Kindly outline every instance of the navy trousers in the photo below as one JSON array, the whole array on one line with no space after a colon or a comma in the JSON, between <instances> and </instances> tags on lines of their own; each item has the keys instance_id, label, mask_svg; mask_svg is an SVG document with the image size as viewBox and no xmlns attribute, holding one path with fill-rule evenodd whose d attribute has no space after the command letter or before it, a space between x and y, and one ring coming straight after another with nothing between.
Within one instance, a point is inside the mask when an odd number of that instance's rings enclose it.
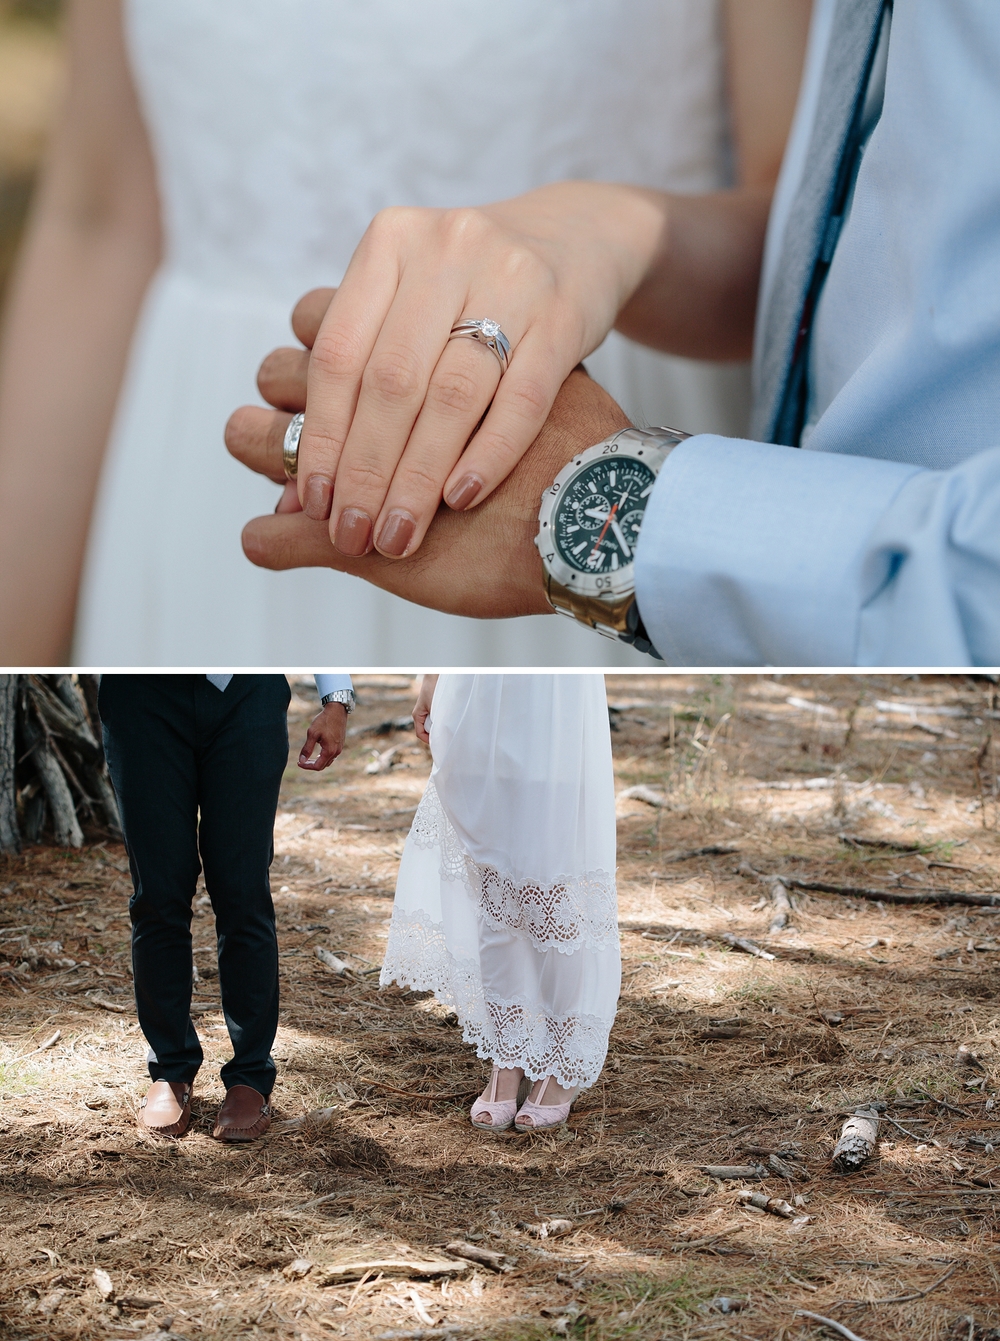
<instances>
[{"instance_id":1,"label":"navy trousers","mask_svg":"<svg viewBox=\"0 0 1000 1341\"><path fill-rule=\"evenodd\" d=\"M202 675L103 675L98 701L108 766L119 805L134 889L130 903L134 981L138 1020L151 1049L149 1071L153 1080L191 1081L204 1057L190 1013L192 982L192 904L201 864L215 916L222 1007L235 1055L220 1072L226 1088L243 1083L268 1097L277 1071L270 1055L278 1019L278 955L268 870L273 856L273 825L288 748L286 712L291 693L284 675L235 675L223 693Z\"/></svg>"}]
</instances>

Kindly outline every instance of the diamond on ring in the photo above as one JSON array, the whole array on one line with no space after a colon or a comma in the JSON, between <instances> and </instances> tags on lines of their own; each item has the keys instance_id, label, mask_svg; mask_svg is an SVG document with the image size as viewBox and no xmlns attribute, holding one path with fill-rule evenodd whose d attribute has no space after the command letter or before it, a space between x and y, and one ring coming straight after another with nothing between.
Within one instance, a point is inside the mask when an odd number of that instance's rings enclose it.
<instances>
[{"instance_id":1,"label":"diamond on ring","mask_svg":"<svg viewBox=\"0 0 1000 1341\"><path fill-rule=\"evenodd\" d=\"M296 478L298 466L298 447L304 421L304 413L297 413L291 420L287 427L283 440L282 459L284 471L287 479L292 480Z\"/></svg>"},{"instance_id":2,"label":"diamond on ring","mask_svg":"<svg viewBox=\"0 0 1000 1341\"><path fill-rule=\"evenodd\" d=\"M490 349L500 363L501 375L506 372L511 352L510 343L497 322L491 319L472 319L466 318L456 323L453 327L449 338L463 337L473 339Z\"/></svg>"}]
</instances>

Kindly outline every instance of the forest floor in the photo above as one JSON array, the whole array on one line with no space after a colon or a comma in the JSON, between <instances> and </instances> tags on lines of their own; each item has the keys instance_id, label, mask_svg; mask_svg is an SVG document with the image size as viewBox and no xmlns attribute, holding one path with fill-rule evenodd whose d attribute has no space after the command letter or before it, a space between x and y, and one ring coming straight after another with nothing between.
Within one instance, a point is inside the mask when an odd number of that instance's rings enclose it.
<instances>
[{"instance_id":1,"label":"forest floor","mask_svg":"<svg viewBox=\"0 0 1000 1341\"><path fill-rule=\"evenodd\" d=\"M554 1136L492 1136L471 1129L466 1111L487 1070L463 1043L454 1018L426 996L377 986L398 858L429 769L428 754L401 725L414 699L408 677L362 677L347 751L326 774L302 774L293 763L315 700L310 681L297 681L290 716L292 748L277 821L273 879L283 975L275 1123L265 1140L240 1148L210 1140L228 1045L213 974L213 926L204 896L195 904L196 1019L206 1052L190 1134L170 1144L139 1133L134 1114L147 1080L130 983L125 851L97 835L80 853L36 846L0 868L0 1336L52 1340L144 1337L168 1327L172 1338L551 1338L817 1338L836 1334L798 1311L830 1317L866 1341L999 1341L1000 1331L998 1026L1000 910L947 902L955 892L1000 892L995 684L967 677L608 676L619 806L619 873L625 980L605 1071ZM867 1100L886 1104L878 1152L859 1172L836 1173L830 1154L846 1115ZM397 1267L335 1272L368 1261L438 1259L455 1240L503 1255L498 1270L469 1262L452 1275L404 1278ZM772 932L771 888L752 873L885 892L882 900L794 888L788 927ZM741 1205L740 1187L799 1203L792 1220ZM762 1164L762 1181L714 1179L701 1166ZM939 903L909 907L888 900L902 892L938 891ZM541 1238L524 1226L568 1219L570 1231ZM749 938L775 958L738 952L723 936ZM315 953L321 946L350 968L337 977ZM639 785L651 800L620 795Z\"/></svg>"}]
</instances>

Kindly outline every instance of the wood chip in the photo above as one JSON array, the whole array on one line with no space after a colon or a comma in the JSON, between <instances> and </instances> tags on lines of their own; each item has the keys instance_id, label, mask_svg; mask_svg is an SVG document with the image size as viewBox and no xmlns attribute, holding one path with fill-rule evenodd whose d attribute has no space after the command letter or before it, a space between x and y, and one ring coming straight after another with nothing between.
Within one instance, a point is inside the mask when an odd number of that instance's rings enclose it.
<instances>
[{"instance_id":1,"label":"wood chip","mask_svg":"<svg viewBox=\"0 0 1000 1341\"><path fill-rule=\"evenodd\" d=\"M615 800L625 800L634 799L658 808L665 808L669 803L664 793L653 789L645 785L640 784L626 789L619 793Z\"/></svg>"},{"instance_id":2,"label":"wood chip","mask_svg":"<svg viewBox=\"0 0 1000 1341\"><path fill-rule=\"evenodd\" d=\"M314 953L316 957L337 976L345 976L349 971L348 965L324 947L316 945Z\"/></svg>"},{"instance_id":3,"label":"wood chip","mask_svg":"<svg viewBox=\"0 0 1000 1341\"><path fill-rule=\"evenodd\" d=\"M95 1268L92 1277L94 1283L102 1299L111 1302L114 1298L115 1292L115 1288L110 1276L107 1272L100 1268Z\"/></svg>"},{"instance_id":4,"label":"wood chip","mask_svg":"<svg viewBox=\"0 0 1000 1341\"><path fill-rule=\"evenodd\" d=\"M107 1010L114 1013L121 1014L128 1013L129 1007L120 1003L111 1001L104 997L96 994L86 993L82 999L93 1007Z\"/></svg>"},{"instance_id":5,"label":"wood chip","mask_svg":"<svg viewBox=\"0 0 1000 1341\"><path fill-rule=\"evenodd\" d=\"M337 1105L325 1108L313 1110L294 1118L275 1124L274 1131L278 1134L315 1126L322 1126L329 1122L337 1110Z\"/></svg>"},{"instance_id":6,"label":"wood chip","mask_svg":"<svg viewBox=\"0 0 1000 1341\"><path fill-rule=\"evenodd\" d=\"M303 1258L296 1258L282 1269L282 1274L286 1279L291 1281L303 1279L313 1268L314 1264L311 1260Z\"/></svg>"},{"instance_id":7,"label":"wood chip","mask_svg":"<svg viewBox=\"0 0 1000 1341\"><path fill-rule=\"evenodd\" d=\"M572 1220L561 1218L554 1218L534 1223L519 1222L516 1227L532 1236L541 1239L552 1237L561 1237L573 1231L576 1227Z\"/></svg>"},{"instance_id":8,"label":"wood chip","mask_svg":"<svg viewBox=\"0 0 1000 1341\"><path fill-rule=\"evenodd\" d=\"M501 1252L463 1241L455 1241L445 1244L445 1251L457 1257L478 1263L498 1272L505 1272L511 1270L513 1266L512 1260L505 1254Z\"/></svg>"},{"instance_id":9,"label":"wood chip","mask_svg":"<svg viewBox=\"0 0 1000 1341\"><path fill-rule=\"evenodd\" d=\"M765 1194L744 1189L737 1193L737 1199L743 1204L752 1206L762 1211L788 1219L795 1219L795 1210L786 1200L775 1197L769 1197Z\"/></svg>"}]
</instances>

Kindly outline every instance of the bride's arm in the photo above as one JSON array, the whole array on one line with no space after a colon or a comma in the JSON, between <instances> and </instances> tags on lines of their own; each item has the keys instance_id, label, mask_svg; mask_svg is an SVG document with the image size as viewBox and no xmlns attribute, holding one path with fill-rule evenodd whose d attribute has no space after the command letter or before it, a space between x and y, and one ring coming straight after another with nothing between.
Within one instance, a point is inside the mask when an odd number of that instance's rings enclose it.
<instances>
[{"instance_id":1,"label":"bride's arm","mask_svg":"<svg viewBox=\"0 0 1000 1341\"><path fill-rule=\"evenodd\" d=\"M770 204L798 95L811 12L811 0L726 0L724 8L728 99L737 173L736 189L707 195L648 194L660 210L661 228L655 250L647 256L645 274L618 315L615 328L631 338L664 351L702 359L747 359L751 351L761 259Z\"/></svg>"},{"instance_id":2,"label":"bride's arm","mask_svg":"<svg viewBox=\"0 0 1000 1341\"><path fill-rule=\"evenodd\" d=\"M128 68L123 38L120 0L75 0L69 11L70 82L39 186L9 299L0 346L0 568L0 659L6 664L58 664L67 660L82 559L99 471L136 315L160 252L159 208L151 155Z\"/></svg>"}]
</instances>

